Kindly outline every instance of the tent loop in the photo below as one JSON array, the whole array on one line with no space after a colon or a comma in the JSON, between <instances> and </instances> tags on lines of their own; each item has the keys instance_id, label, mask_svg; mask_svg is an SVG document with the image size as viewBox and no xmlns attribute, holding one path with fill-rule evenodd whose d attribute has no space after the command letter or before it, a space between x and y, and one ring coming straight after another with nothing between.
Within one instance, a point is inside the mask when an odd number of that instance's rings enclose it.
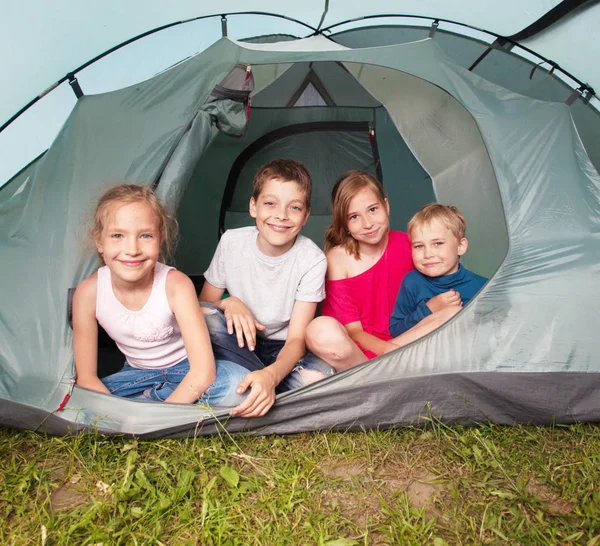
<instances>
[{"instance_id":1,"label":"tent loop","mask_svg":"<svg viewBox=\"0 0 600 546\"><path fill-rule=\"evenodd\" d=\"M68 77L68 82L77 98L78 99L85 95L84 94L75 75L71 72L66 75L67 79Z\"/></svg>"},{"instance_id":2,"label":"tent loop","mask_svg":"<svg viewBox=\"0 0 600 546\"><path fill-rule=\"evenodd\" d=\"M591 97L595 95L594 89L585 84L574 90L564 103L568 106L570 106L579 98L581 98L584 104L588 104L591 98Z\"/></svg>"},{"instance_id":3,"label":"tent loop","mask_svg":"<svg viewBox=\"0 0 600 546\"><path fill-rule=\"evenodd\" d=\"M434 38L434 36L439 26L439 21L440 20L436 19L432 22L431 27L429 33L429 37L430 39Z\"/></svg>"},{"instance_id":4,"label":"tent loop","mask_svg":"<svg viewBox=\"0 0 600 546\"><path fill-rule=\"evenodd\" d=\"M542 61L533 66L531 72L530 70L529 79L531 80L537 68L546 63L550 65L551 67L549 71L548 70L548 74L553 74L554 70L559 67L555 62L548 60L542 60Z\"/></svg>"},{"instance_id":5,"label":"tent loop","mask_svg":"<svg viewBox=\"0 0 600 546\"><path fill-rule=\"evenodd\" d=\"M499 36L489 46L473 63L468 70L473 71L478 64L494 49L503 49L510 50L515 44L511 42L506 38Z\"/></svg>"},{"instance_id":6,"label":"tent loop","mask_svg":"<svg viewBox=\"0 0 600 546\"><path fill-rule=\"evenodd\" d=\"M222 15L221 16L221 23L222 37L227 37L228 33L227 28L227 18L225 14L224 14Z\"/></svg>"}]
</instances>

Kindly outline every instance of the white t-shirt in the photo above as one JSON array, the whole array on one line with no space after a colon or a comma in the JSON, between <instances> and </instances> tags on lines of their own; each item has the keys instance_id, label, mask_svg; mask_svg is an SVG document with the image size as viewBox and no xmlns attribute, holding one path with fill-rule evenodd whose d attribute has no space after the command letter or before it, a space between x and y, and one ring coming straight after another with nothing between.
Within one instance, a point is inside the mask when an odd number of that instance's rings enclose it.
<instances>
[{"instance_id":1,"label":"white t-shirt","mask_svg":"<svg viewBox=\"0 0 600 546\"><path fill-rule=\"evenodd\" d=\"M259 250L256 242L259 229L253 226L228 230L222 236L209 267L204 275L206 280L216 288L225 289L231 296L235 296L245 303L258 322L265 326L266 330L257 334L273 340L286 340L289 322L295 301L320 302L325 298L325 275L327 266L325 255L317 245L302 235L298 235L292 248L283 255L275 257L266 256Z\"/></svg>"}]
</instances>

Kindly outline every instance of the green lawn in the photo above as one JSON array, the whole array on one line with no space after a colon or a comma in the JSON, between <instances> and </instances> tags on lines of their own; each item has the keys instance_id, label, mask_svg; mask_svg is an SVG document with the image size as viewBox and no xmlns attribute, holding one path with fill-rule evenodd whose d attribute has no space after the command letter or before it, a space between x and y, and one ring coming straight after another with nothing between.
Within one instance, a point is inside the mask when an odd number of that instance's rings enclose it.
<instances>
[{"instance_id":1,"label":"green lawn","mask_svg":"<svg viewBox=\"0 0 600 546\"><path fill-rule=\"evenodd\" d=\"M331 546L429 544L600 545L600 425L576 425L568 427L447 427L431 418L428 427L351 433L316 433L291 436L199 438L186 440L135 441L97 436L57 437L0 429L0 543L47 545L179 544L234 545L327 545Z\"/></svg>"}]
</instances>

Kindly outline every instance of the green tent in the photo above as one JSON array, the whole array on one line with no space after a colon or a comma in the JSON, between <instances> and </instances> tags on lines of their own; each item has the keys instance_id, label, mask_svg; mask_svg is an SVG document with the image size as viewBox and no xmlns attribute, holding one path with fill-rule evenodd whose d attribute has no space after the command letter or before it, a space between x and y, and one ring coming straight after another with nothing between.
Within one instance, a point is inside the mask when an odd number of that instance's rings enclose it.
<instances>
[{"instance_id":1,"label":"green tent","mask_svg":"<svg viewBox=\"0 0 600 546\"><path fill-rule=\"evenodd\" d=\"M532 78L542 75L547 84L532 90L507 88L466 68L456 54L456 35L442 35L435 25L415 42L412 28L356 29L329 38L320 34L304 39L274 37L238 42L224 37L202 52L144 82L108 93L80 97L50 149L0 190L0 258L3 274L0 296L0 403L3 426L38 428L56 434L93 427L101 431L151 437L214 433L220 427L254 433L286 433L318 429L393 426L417 422L429 410L451 423L573 422L600 418L600 373L597 300L600 209L600 180L595 165L599 147L583 146L583 127L591 144L598 129L596 111L550 70L535 69ZM329 194L333 181L348 168L366 169L381 178L391 201L393 229L404 229L409 218L423 204L435 200L459 206L467 218L470 247L464 264L491 279L479 295L454 319L419 342L308 387L282 395L267 416L257 419L227 419L228 408L214 408L214 414L200 408L120 399L74 387L72 334L67 318L68 291L99 265L86 236L86 222L98 197L110 185L124 180L153 186L179 217L182 238L175 265L196 279L205 271L223 229L250 224L247 208L253 174L258 166L275 157L295 157L310 166L315 182L311 217L304 233L320 244L330 215ZM246 73L253 75L250 120L246 125L245 95L235 87ZM109 372L111 347L101 347L100 372ZM541 100L535 93L550 94L554 100ZM578 122L573 109L581 108Z\"/></svg>"}]
</instances>

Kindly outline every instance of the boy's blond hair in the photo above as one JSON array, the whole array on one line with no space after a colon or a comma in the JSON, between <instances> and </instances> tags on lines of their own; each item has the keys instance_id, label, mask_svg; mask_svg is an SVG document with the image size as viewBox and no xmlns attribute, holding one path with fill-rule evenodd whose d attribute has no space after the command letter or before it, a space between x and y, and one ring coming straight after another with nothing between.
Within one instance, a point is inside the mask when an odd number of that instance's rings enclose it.
<instances>
[{"instance_id":1,"label":"boy's blond hair","mask_svg":"<svg viewBox=\"0 0 600 546\"><path fill-rule=\"evenodd\" d=\"M459 241L465 237L466 227L466 221L463 214L454 206L449 206L438 203L431 203L426 205L418 212L414 215L408 224L407 231L410 239L412 239L411 233L417 228L426 224L430 224L434 220L438 220L457 237Z\"/></svg>"}]
</instances>

